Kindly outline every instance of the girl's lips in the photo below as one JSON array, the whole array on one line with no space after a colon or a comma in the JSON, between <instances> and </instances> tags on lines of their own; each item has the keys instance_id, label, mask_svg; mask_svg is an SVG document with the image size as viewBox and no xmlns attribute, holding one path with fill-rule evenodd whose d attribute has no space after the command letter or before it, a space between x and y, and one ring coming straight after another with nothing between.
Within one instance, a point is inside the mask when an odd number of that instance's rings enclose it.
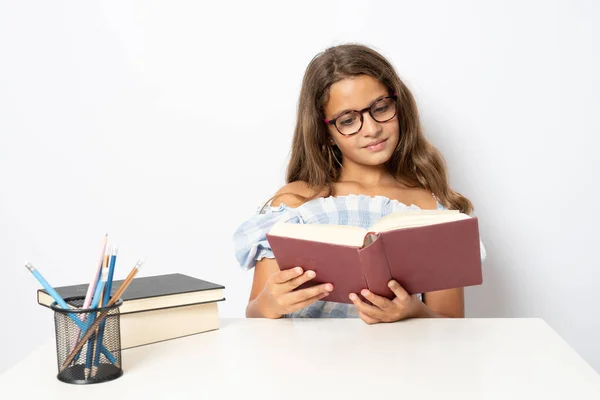
<instances>
[{"instance_id":1,"label":"girl's lips","mask_svg":"<svg viewBox=\"0 0 600 400\"><path fill-rule=\"evenodd\" d=\"M383 139L383 140L378 141L364 147L368 150L371 151L378 151L382 150L385 146L385 144L387 141L387 139Z\"/></svg>"}]
</instances>

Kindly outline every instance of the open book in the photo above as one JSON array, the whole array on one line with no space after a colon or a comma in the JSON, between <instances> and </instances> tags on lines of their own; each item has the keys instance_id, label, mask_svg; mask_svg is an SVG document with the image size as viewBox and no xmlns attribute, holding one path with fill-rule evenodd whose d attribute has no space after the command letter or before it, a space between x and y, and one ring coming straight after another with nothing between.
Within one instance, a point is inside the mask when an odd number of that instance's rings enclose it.
<instances>
[{"instance_id":1,"label":"open book","mask_svg":"<svg viewBox=\"0 0 600 400\"><path fill-rule=\"evenodd\" d=\"M452 210L410 210L393 213L381 219L367 229L345 225L276 223L266 236L281 270L300 266L305 270L314 270L317 277L299 287L303 288L326 282L334 284L334 291L324 300L336 302L351 303L348 297L349 293L359 294L364 287L377 294L391 299L395 296L386 284L392 279L396 280L411 294L482 284L480 243L477 218Z\"/></svg>"}]
</instances>

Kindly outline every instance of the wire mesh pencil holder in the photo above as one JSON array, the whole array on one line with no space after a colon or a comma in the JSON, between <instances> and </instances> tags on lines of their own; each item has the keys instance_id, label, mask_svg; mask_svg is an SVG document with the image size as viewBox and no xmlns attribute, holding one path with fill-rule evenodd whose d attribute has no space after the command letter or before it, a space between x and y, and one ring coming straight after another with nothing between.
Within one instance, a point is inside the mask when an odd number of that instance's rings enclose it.
<instances>
[{"instance_id":1,"label":"wire mesh pencil holder","mask_svg":"<svg viewBox=\"0 0 600 400\"><path fill-rule=\"evenodd\" d=\"M110 381L118 378L123 374L121 352L120 315L119 308L123 302L120 298L115 304L109 307L100 307L93 309L82 309L84 298L70 298L64 300L72 309L68 310L59 307L55 302L50 306L54 313L58 371L57 377L60 381L73 384L90 384Z\"/></svg>"}]
</instances>

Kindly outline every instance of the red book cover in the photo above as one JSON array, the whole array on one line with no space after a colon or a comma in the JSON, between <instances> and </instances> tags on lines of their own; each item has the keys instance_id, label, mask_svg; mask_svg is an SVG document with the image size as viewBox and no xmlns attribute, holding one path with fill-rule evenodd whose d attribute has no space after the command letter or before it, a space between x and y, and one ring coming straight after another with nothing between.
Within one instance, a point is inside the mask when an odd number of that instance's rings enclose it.
<instances>
[{"instance_id":1,"label":"red book cover","mask_svg":"<svg viewBox=\"0 0 600 400\"><path fill-rule=\"evenodd\" d=\"M395 279L411 294L482 284L482 267L480 255L480 244L477 217L428 225L395 229L379 232L365 232L363 246L335 244L312 240L289 237L279 234L268 234L267 238L280 269L283 270L299 266L306 270L316 271L316 277L299 288L324 283L332 283L335 289L324 301L351 303L348 297L349 293L359 294L361 289L366 288L376 294L392 299L395 295L387 286L389 279Z\"/></svg>"}]
</instances>

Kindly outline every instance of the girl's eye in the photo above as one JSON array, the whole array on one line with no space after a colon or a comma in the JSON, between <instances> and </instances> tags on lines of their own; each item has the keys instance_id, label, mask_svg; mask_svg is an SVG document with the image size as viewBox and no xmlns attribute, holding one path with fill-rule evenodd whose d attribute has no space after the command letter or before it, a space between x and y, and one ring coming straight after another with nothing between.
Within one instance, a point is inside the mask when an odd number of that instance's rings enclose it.
<instances>
[{"instance_id":1,"label":"girl's eye","mask_svg":"<svg viewBox=\"0 0 600 400\"><path fill-rule=\"evenodd\" d=\"M356 118L352 117L348 118L345 118L341 119L338 123L342 126L349 126L355 123Z\"/></svg>"},{"instance_id":2,"label":"girl's eye","mask_svg":"<svg viewBox=\"0 0 600 400\"><path fill-rule=\"evenodd\" d=\"M382 113L387 111L389 107L388 105L384 105L386 106L379 107L375 109L374 113Z\"/></svg>"}]
</instances>

